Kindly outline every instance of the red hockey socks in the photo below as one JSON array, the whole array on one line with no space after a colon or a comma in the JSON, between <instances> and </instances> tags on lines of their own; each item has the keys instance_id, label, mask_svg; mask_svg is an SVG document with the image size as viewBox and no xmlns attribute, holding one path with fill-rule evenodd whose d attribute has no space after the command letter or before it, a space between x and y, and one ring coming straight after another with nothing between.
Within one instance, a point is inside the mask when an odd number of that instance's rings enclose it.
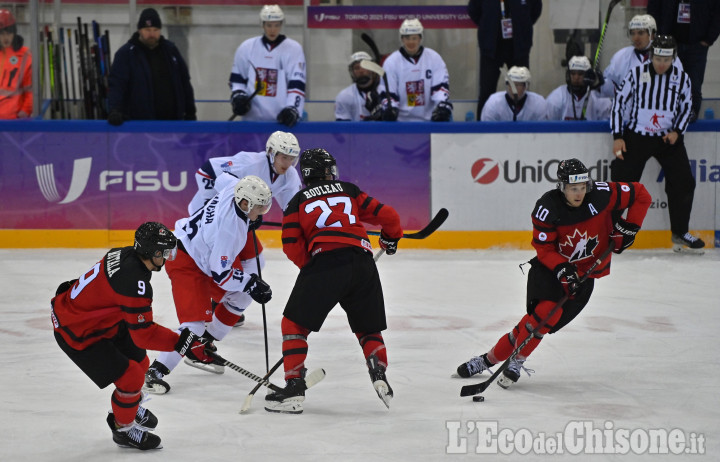
<instances>
[{"instance_id":1,"label":"red hockey socks","mask_svg":"<svg viewBox=\"0 0 720 462\"><path fill-rule=\"evenodd\" d=\"M113 393L111 399L111 407L115 417L115 421L121 426L128 426L133 422L139 405L142 400L141 389L144 383L144 376L147 369L149 361L147 357L140 363L130 360L129 365L125 372L119 379L114 382L116 388Z\"/></svg>"},{"instance_id":2,"label":"red hockey socks","mask_svg":"<svg viewBox=\"0 0 720 462\"><path fill-rule=\"evenodd\" d=\"M523 343L533 329L540 324L540 321L545 318L557 303L550 301L541 301L536 307L532 315L525 315L512 331L499 339L496 345L492 348L488 354L488 360L494 364L500 362L505 361L512 353L516 347ZM517 356L526 359L539 344L543 336L551 330L554 324L558 322L562 314L562 308L560 308L523 348Z\"/></svg>"},{"instance_id":3,"label":"red hockey socks","mask_svg":"<svg viewBox=\"0 0 720 462\"><path fill-rule=\"evenodd\" d=\"M379 364L386 368L388 364L386 349L382 335L379 331L374 333L356 333L359 343L363 350L366 361L371 355L375 355L377 357Z\"/></svg>"},{"instance_id":4,"label":"red hockey socks","mask_svg":"<svg viewBox=\"0 0 720 462\"><path fill-rule=\"evenodd\" d=\"M288 319L284 316L281 323L281 329L283 337L282 347L285 375L286 380L293 378L299 378L304 367L304 363L308 350L307 337L311 331L303 327Z\"/></svg>"}]
</instances>

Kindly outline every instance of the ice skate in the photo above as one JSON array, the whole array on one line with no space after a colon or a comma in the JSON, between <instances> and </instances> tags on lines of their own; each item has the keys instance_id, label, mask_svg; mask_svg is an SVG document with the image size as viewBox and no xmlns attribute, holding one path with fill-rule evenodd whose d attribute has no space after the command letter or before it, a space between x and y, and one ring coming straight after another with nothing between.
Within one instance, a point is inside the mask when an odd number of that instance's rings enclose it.
<instances>
[{"instance_id":1,"label":"ice skate","mask_svg":"<svg viewBox=\"0 0 720 462\"><path fill-rule=\"evenodd\" d=\"M386 368L379 364L377 357L373 354L367 359L367 363L372 384L378 396L389 410L389 404L394 395L393 391L388 382L385 374Z\"/></svg>"},{"instance_id":2,"label":"ice skate","mask_svg":"<svg viewBox=\"0 0 720 462\"><path fill-rule=\"evenodd\" d=\"M671 239L673 244L673 251L677 253L686 253L702 255L704 251L705 244L703 240L687 232L683 236L679 235L673 234Z\"/></svg>"},{"instance_id":3,"label":"ice skate","mask_svg":"<svg viewBox=\"0 0 720 462\"><path fill-rule=\"evenodd\" d=\"M244 314L240 314L240 316L238 320L236 322L233 327L240 327L244 325L245 321L245 316Z\"/></svg>"},{"instance_id":4,"label":"ice skate","mask_svg":"<svg viewBox=\"0 0 720 462\"><path fill-rule=\"evenodd\" d=\"M133 448L143 450L158 449L162 448L160 437L150 432L145 428L134 422L130 425L125 427L118 427L113 413L108 413L107 422L112 432L114 442L119 446L125 448Z\"/></svg>"},{"instance_id":5,"label":"ice skate","mask_svg":"<svg viewBox=\"0 0 720 462\"><path fill-rule=\"evenodd\" d=\"M190 351L188 351L184 359L185 363L193 367L209 372L217 374L223 374L225 370L224 365L218 363L213 359L209 358L205 359L198 358ZM214 353L217 352L217 347L212 342L206 345L206 349ZM202 336L206 337L207 333Z\"/></svg>"},{"instance_id":6,"label":"ice skate","mask_svg":"<svg viewBox=\"0 0 720 462\"><path fill-rule=\"evenodd\" d=\"M167 394L170 390L170 385L162 379L170 373L166 366L156 360L152 364L147 371L145 375L145 382L143 386L143 391L148 393L157 394Z\"/></svg>"},{"instance_id":7,"label":"ice skate","mask_svg":"<svg viewBox=\"0 0 720 462\"><path fill-rule=\"evenodd\" d=\"M158 424L158 420L156 416L149 410L140 405L138 408L135 418L135 422L144 429L150 430L154 430Z\"/></svg>"},{"instance_id":8,"label":"ice skate","mask_svg":"<svg viewBox=\"0 0 720 462\"><path fill-rule=\"evenodd\" d=\"M486 370L490 370L491 364L487 361L486 354L474 357L468 361L458 366L457 373L452 376L458 376L464 378L468 378L476 374L479 374Z\"/></svg>"},{"instance_id":9,"label":"ice skate","mask_svg":"<svg viewBox=\"0 0 720 462\"><path fill-rule=\"evenodd\" d=\"M521 359L513 358L510 362L507 368L503 372L501 376L499 377L497 382L500 387L507 389L515 383L517 382L520 377L520 371L523 370L530 376L531 373L534 373L534 370L526 368L524 366L525 359Z\"/></svg>"},{"instance_id":10,"label":"ice skate","mask_svg":"<svg viewBox=\"0 0 720 462\"><path fill-rule=\"evenodd\" d=\"M274 391L266 395L265 410L269 412L277 413L298 414L303 413L303 402L305 398L305 391L307 387L303 378L293 378L288 380L285 388L281 391Z\"/></svg>"}]
</instances>

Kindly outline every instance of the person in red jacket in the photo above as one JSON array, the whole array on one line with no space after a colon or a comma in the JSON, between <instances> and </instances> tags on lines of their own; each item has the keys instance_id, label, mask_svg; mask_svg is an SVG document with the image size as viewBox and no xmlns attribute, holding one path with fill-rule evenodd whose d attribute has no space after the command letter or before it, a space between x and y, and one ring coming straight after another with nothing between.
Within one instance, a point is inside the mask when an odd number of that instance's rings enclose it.
<instances>
[{"instance_id":1,"label":"person in red jacket","mask_svg":"<svg viewBox=\"0 0 720 462\"><path fill-rule=\"evenodd\" d=\"M151 432L158 424L157 417L141 405L144 377L149 365L146 349L162 351L176 351L181 355L208 360L204 349L208 341L185 329L179 334L154 322L152 308L153 291L150 281L152 271L160 271L167 260L173 260L177 252L177 240L168 228L158 222L146 222L136 230L134 246L110 249L101 260L79 278L61 283L51 303L51 318L57 343L72 361L102 390L112 383L116 386L111 399L111 411L106 419L118 446L144 450L161 448L161 439Z\"/></svg>"},{"instance_id":2,"label":"person in red jacket","mask_svg":"<svg viewBox=\"0 0 720 462\"><path fill-rule=\"evenodd\" d=\"M23 45L24 41L17 33L16 21L11 12L5 9L0 9L0 119L14 119L30 117L33 109L32 76L31 66L32 62L30 50Z\"/></svg>"},{"instance_id":3,"label":"person in red jacket","mask_svg":"<svg viewBox=\"0 0 720 462\"><path fill-rule=\"evenodd\" d=\"M581 278L614 241L614 252L618 254L632 245L653 199L641 183L600 182L592 180L585 165L579 159L568 159L559 163L557 188L547 192L537 201L532 213L533 235L532 244L538 255L530 261L527 288L527 313L511 331L501 337L489 351L462 364L457 368L457 375L464 378L470 377L508 359L512 354L545 319L545 325L534 332L533 337L511 361L498 380L498 385L507 389L519 379L521 369L532 372L524 367L525 360L539 344L545 334L556 332L573 320L588 303L594 287L594 280L610 274L610 255L580 284ZM612 211L628 208L627 215L613 223ZM566 294L570 297L548 320L555 306Z\"/></svg>"},{"instance_id":4,"label":"person in red jacket","mask_svg":"<svg viewBox=\"0 0 720 462\"><path fill-rule=\"evenodd\" d=\"M270 412L298 414L302 412L306 385L304 379L306 369L304 365L308 349L307 338L310 332L318 332L331 310L339 303L346 313L351 328L358 339L364 354L373 386L381 400L388 406L393 393L385 374L388 362L383 338L381 332L387 328L382 288L372 252L372 247L362 222L381 226L380 247L389 255L394 254L403 232L398 214L394 209L363 192L354 184L338 180L336 161L325 149L308 149L301 154L300 169L305 187L290 200L284 212L282 231L283 252L301 269L284 311L281 326L283 341L282 346L286 385L283 391L267 394L265 409Z\"/></svg>"}]
</instances>

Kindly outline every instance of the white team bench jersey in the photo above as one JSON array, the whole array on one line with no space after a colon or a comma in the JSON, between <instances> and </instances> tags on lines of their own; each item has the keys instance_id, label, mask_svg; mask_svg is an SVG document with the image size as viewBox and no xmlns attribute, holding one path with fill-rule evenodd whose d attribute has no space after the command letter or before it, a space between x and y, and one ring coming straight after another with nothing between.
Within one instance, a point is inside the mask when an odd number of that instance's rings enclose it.
<instances>
[{"instance_id":1,"label":"white team bench jersey","mask_svg":"<svg viewBox=\"0 0 720 462\"><path fill-rule=\"evenodd\" d=\"M481 121L513 121L513 112L505 97L506 91L501 91L495 93L490 96L483 107L481 114ZM546 101L542 96L534 92L526 91L527 98L522 108L517 115L517 121L533 121L546 120L547 116Z\"/></svg>"},{"instance_id":2,"label":"white team bench jersey","mask_svg":"<svg viewBox=\"0 0 720 462\"><path fill-rule=\"evenodd\" d=\"M354 83L339 92L335 101L335 120L341 120L360 121L370 116L370 112L365 108L367 93L360 91L356 84ZM381 80L377 87L376 91L380 97L385 90L384 84Z\"/></svg>"},{"instance_id":3,"label":"white team bench jersey","mask_svg":"<svg viewBox=\"0 0 720 462\"><path fill-rule=\"evenodd\" d=\"M243 116L243 120L266 121L275 121L282 109L289 106L295 107L299 114L303 114L305 98L306 72L306 63L304 53L300 44L296 41L286 37L281 43L271 50L266 47L262 40L262 35L245 41L236 49L232 70L232 77L246 80L246 83L231 82L231 91L241 90L251 96L255 91L257 80L260 85L257 95L252 99L250 112Z\"/></svg>"},{"instance_id":4,"label":"white team bench jersey","mask_svg":"<svg viewBox=\"0 0 720 462\"><path fill-rule=\"evenodd\" d=\"M600 92L593 90L588 91L579 99L569 91L567 84L559 87L550 93L546 99L547 115L547 120L581 120L583 107L586 101L590 98L586 108L585 119L594 121L599 120L609 120L612 103L612 99L601 96Z\"/></svg>"},{"instance_id":5,"label":"white team bench jersey","mask_svg":"<svg viewBox=\"0 0 720 462\"><path fill-rule=\"evenodd\" d=\"M449 76L446 65L440 55L432 49L424 48L420 58L415 62L408 59L398 50L389 55L382 66L386 72L390 94L399 98L399 103L393 100L393 105L399 109L398 121L430 121L433 111L438 103L449 100Z\"/></svg>"},{"instance_id":6,"label":"white team bench jersey","mask_svg":"<svg viewBox=\"0 0 720 462\"><path fill-rule=\"evenodd\" d=\"M278 205L284 210L292 197L302 188L299 174L294 167L289 168L285 174L276 176L275 182L271 181L271 167L267 155L263 152L246 152L242 151L232 156L210 158L195 174L198 190L188 206L188 213L192 214L201 207L218 192L215 183L217 178L224 172L234 175L239 179L249 175L255 175L262 179L270 187L272 194Z\"/></svg>"}]
</instances>

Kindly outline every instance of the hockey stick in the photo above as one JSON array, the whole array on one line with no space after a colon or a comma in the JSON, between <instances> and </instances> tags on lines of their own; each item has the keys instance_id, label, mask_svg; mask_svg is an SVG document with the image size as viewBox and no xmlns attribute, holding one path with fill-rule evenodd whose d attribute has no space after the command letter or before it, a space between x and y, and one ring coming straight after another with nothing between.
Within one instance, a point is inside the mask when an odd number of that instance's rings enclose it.
<instances>
[{"instance_id":1,"label":"hockey stick","mask_svg":"<svg viewBox=\"0 0 720 462\"><path fill-rule=\"evenodd\" d=\"M509 364L530 341L541 328L544 327L555 314L564 304L569 299L569 295L565 294L556 304L551 310L546 317L542 319L538 325L530 332L524 341L520 344L497 370L486 381L475 384L463 386L460 393L460 397L475 395L479 394L485 391L490 384L504 371L508 368ZM615 248L615 244L612 240L609 246L588 269L579 282L579 285L586 281L592 272Z\"/></svg>"},{"instance_id":2,"label":"hockey stick","mask_svg":"<svg viewBox=\"0 0 720 462\"><path fill-rule=\"evenodd\" d=\"M263 324L264 334L265 351L266 363L266 372L270 371L269 370L269 361L268 346L267 327L266 314L265 303L262 303ZM253 228L252 233L256 260L258 273L258 278L262 280L261 270L261 266L258 253L258 243L255 231Z\"/></svg>"},{"instance_id":3,"label":"hockey stick","mask_svg":"<svg viewBox=\"0 0 720 462\"><path fill-rule=\"evenodd\" d=\"M424 239L428 237L433 233L445 222L449 215L448 209L441 208L429 223L424 228L417 232L413 233L403 233L403 238L412 239ZM380 231L367 231L367 234L377 236L381 235Z\"/></svg>"},{"instance_id":4,"label":"hockey stick","mask_svg":"<svg viewBox=\"0 0 720 462\"><path fill-rule=\"evenodd\" d=\"M372 38L366 33L361 33L361 39L368 45L372 52L378 65L381 66L382 61L382 57L376 44ZM390 90L387 76L385 72L381 73L383 74L379 74L383 80L385 86L385 90L387 97L388 107L392 106L391 105Z\"/></svg>"},{"instance_id":5,"label":"hockey stick","mask_svg":"<svg viewBox=\"0 0 720 462\"><path fill-rule=\"evenodd\" d=\"M251 95L248 100L249 104L252 100L258 93L262 87L262 85L258 79L257 68L250 62L249 64L253 67L255 74L255 89L253 93ZM233 121L237 116L237 114L233 114L228 120L229 121Z\"/></svg>"},{"instance_id":6,"label":"hockey stick","mask_svg":"<svg viewBox=\"0 0 720 462\"><path fill-rule=\"evenodd\" d=\"M230 368L258 383L276 392L282 392L283 388L277 386L268 381L268 380L254 374L238 365L223 358L217 354L206 349L205 353L220 364ZM306 375L304 379L306 388L311 388L324 379L326 374L324 369L320 368Z\"/></svg>"},{"instance_id":7,"label":"hockey stick","mask_svg":"<svg viewBox=\"0 0 720 462\"><path fill-rule=\"evenodd\" d=\"M596 51L593 63L593 68L596 72L597 70L600 56L608 24L612 11L616 5L620 3L623 0L611 0L609 4L608 8L601 32ZM590 97L590 87L588 86L586 91L587 97L583 104L582 113L582 120L586 120L585 119L586 112Z\"/></svg>"},{"instance_id":8,"label":"hockey stick","mask_svg":"<svg viewBox=\"0 0 720 462\"><path fill-rule=\"evenodd\" d=\"M253 389L246 397L244 402L241 408L240 413L246 412L250 407L254 395L259 389L262 385L262 383L258 383ZM273 367L263 378L263 380L267 380L283 363L283 358L281 358Z\"/></svg>"}]
</instances>

